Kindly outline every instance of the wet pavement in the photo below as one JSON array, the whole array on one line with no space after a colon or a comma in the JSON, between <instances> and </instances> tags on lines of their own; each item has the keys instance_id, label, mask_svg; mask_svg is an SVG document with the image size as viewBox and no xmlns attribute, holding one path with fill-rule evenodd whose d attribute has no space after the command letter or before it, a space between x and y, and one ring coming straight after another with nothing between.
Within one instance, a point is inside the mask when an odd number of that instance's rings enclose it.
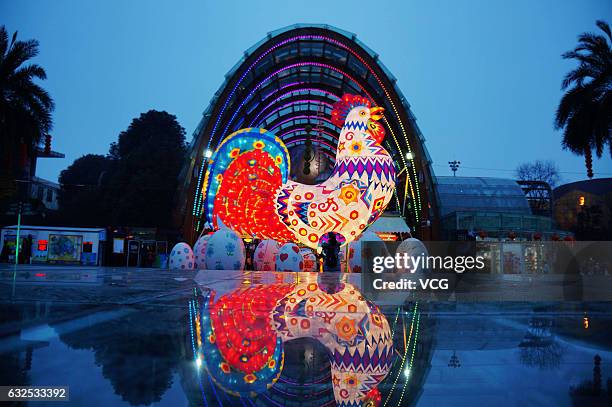
<instances>
[{"instance_id":1,"label":"wet pavement","mask_svg":"<svg viewBox=\"0 0 612 407\"><path fill-rule=\"evenodd\" d=\"M336 406L327 349L310 337L284 343L284 366L277 381L259 395L236 397L217 384L197 362L194 353L194 328L190 302L215 290L216 299L247 287L297 283L314 277L303 273L261 273L216 271L184 272L153 269L128 269L21 266L18 270L2 264L0 275L0 385L70 386L70 404L94 406L124 405L323 406ZM540 406L605 405L609 400L591 397L595 354L600 356L603 393L612 374L612 307L610 303L423 303L381 307L392 330L395 355L390 372L378 387L381 394L380 405L408 405L429 406L452 405ZM359 287L359 275L336 275L332 279ZM31 402L32 405L63 405L67 403ZM581 386L588 388L582 392L570 390Z\"/></svg>"}]
</instances>

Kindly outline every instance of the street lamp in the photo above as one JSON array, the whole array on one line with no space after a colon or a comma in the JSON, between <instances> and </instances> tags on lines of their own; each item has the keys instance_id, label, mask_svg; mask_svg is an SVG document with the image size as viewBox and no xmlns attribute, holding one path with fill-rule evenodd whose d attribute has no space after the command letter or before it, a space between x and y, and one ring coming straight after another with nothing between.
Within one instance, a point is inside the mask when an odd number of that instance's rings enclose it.
<instances>
[{"instance_id":1,"label":"street lamp","mask_svg":"<svg viewBox=\"0 0 612 407\"><path fill-rule=\"evenodd\" d=\"M458 170L460 165L460 161L454 160L448 162L450 168L453 173L453 177L454 176L456 175L456 171Z\"/></svg>"}]
</instances>

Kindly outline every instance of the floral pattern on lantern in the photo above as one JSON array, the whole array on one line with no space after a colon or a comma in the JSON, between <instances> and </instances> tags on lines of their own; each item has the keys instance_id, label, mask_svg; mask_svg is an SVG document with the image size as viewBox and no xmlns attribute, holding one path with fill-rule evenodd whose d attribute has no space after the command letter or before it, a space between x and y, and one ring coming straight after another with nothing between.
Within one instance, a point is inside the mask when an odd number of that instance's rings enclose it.
<instances>
[{"instance_id":1,"label":"floral pattern on lantern","mask_svg":"<svg viewBox=\"0 0 612 407\"><path fill-rule=\"evenodd\" d=\"M244 244L236 232L226 228L222 228L212 234L208 241L206 248L206 252L205 263L206 269L225 270L243 270L246 257Z\"/></svg>"}]
</instances>

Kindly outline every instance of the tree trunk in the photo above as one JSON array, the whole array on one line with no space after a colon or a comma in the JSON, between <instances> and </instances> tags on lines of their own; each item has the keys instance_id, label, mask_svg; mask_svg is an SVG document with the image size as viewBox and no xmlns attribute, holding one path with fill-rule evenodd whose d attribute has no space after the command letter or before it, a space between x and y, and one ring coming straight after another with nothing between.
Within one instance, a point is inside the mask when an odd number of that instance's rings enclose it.
<instances>
[{"instance_id":1,"label":"tree trunk","mask_svg":"<svg viewBox=\"0 0 612 407\"><path fill-rule=\"evenodd\" d=\"M587 146L584 151L585 160L585 164L587 171L587 176L591 179L592 179L594 175L592 165L592 153L591 148Z\"/></svg>"}]
</instances>

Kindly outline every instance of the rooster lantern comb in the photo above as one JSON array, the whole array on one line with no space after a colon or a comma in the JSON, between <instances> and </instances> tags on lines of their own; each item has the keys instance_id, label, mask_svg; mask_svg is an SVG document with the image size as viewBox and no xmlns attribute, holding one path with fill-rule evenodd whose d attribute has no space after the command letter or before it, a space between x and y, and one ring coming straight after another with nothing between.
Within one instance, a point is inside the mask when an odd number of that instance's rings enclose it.
<instances>
[{"instance_id":1,"label":"rooster lantern comb","mask_svg":"<svg viewBox=\"0 0 612 407\"><path fill-rule=\"evenodd\" d=\"M360 96L347 94L334 104L331 116L332 123L340 128L334 166L329 178L320 184L314 185L302 184L289 179L290 157L284 142L266 129L246 128L231 134L220 144L211 158L204 182L203 190L207 220L218 228L221 223L243 236L277 240L281 242L294 241L316 249L320 245L322 237L329 232L337 233L339 242L347 243L358 238L361 233L380 216L391 199L395 188L395 168L392 158L382 145L385 133L384 127L379 121L382 117L382 107L372 107L369 100Z\"/></svg>"},{"instance_id":2,"label":"rooster lantern comb","mask_svg":"<svg viewBox=\"0 0 612 407\"><path fill-rule=\"evenodd\" d=\"M371 104L369 100L363 97L356 95L345 94L339 101L335 103L333 107L331 120L333 124L341 128L342 128L350 112L355 108L360 108L358 114L362 117L369 116L367 122L367 129L376 140L380 143L384 140L385 132L384 128L378 121L383 117L381 113L385 110L381 107L371 107Z\"/></svg>"}]
</instances>

